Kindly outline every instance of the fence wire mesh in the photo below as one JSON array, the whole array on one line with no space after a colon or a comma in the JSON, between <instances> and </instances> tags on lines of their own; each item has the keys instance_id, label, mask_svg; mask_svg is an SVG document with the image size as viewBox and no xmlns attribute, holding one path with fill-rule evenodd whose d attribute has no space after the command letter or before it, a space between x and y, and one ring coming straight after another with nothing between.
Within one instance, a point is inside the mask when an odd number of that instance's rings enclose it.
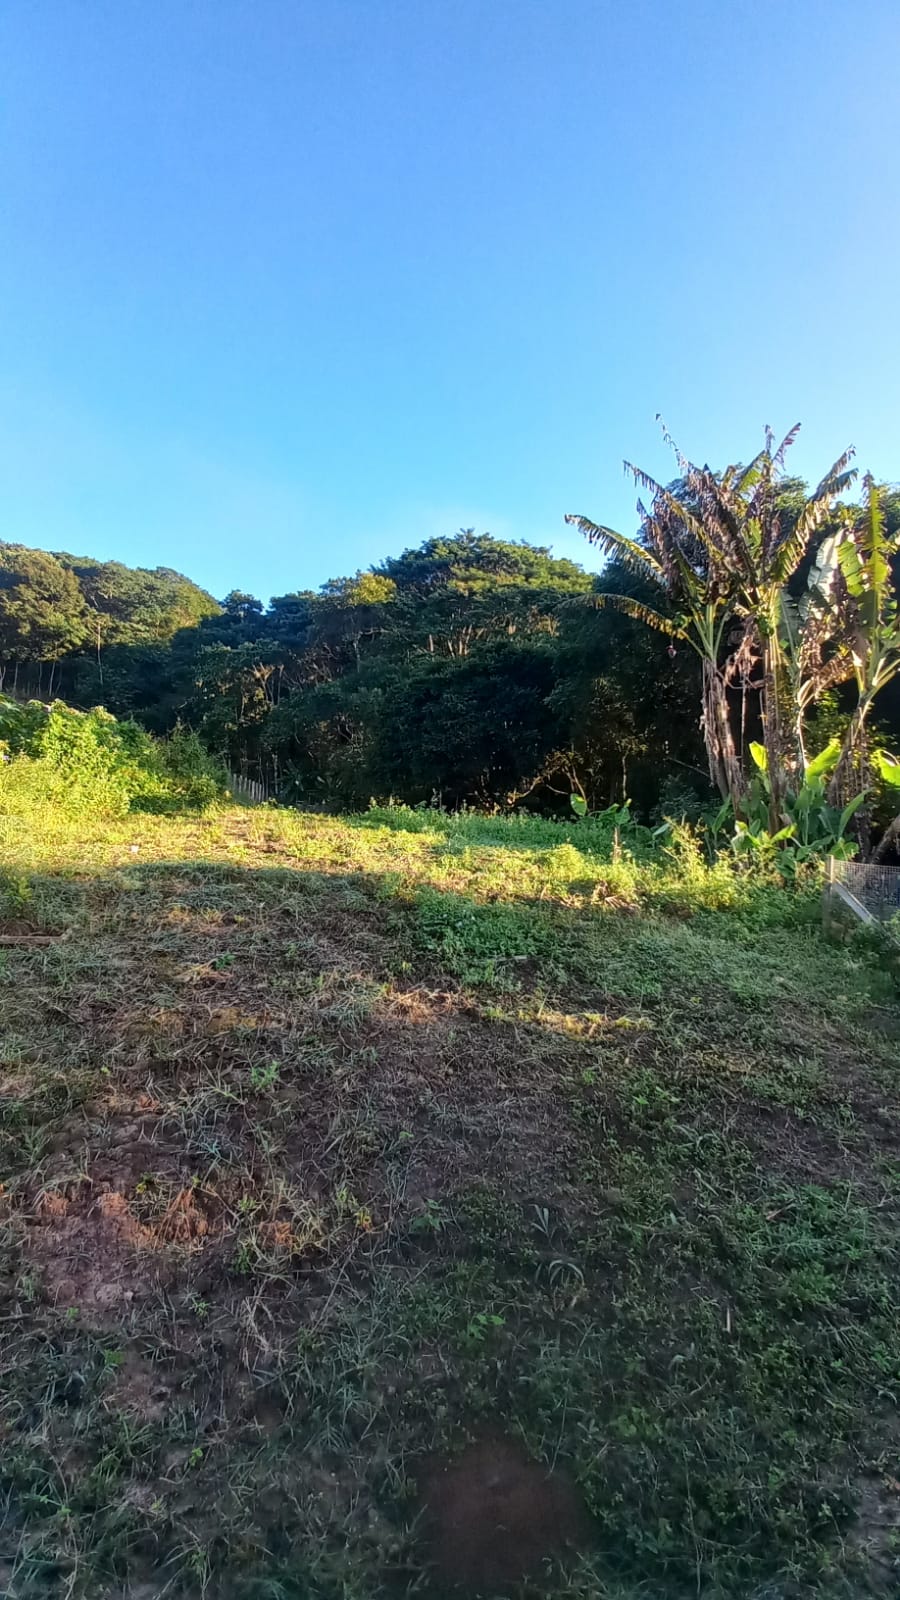
<instances>
[{"instance_id":1,"label":"fence wire mesh","mask_svg":"<svg viewBox=\"0 0 900 1600\"><path fill-rule=\"evenodd\" d=\"M229 776L229 788L233 796L251 804L264 804L271 798L273 792L268 784L232 772Z\"/></svg>"},{"instance_id":2,"label":"fence wire mesh","mask_svg":"<svg viewBox=\"0 0 900 1600\"><path fill-rule=\"evenodd\" d=\"M863 921L877 924L885 929L900 943L900 867L857 862L853 860L841 861L830 858L826 892L826 906L838 898Z\"/></svg>"}]
</instances>

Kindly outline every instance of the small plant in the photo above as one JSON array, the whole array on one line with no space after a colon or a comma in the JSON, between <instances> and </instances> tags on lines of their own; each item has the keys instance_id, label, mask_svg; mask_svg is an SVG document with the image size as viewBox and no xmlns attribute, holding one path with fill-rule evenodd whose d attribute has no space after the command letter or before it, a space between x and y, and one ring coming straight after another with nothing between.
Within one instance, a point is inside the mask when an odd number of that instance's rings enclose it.
<instances>
[{"instance_id":1,"label":"small plant","mask_svg":"<svg viewBox=\"0 0 900 1600\"><path fill-rule=\"evenodd\" d=\"M465 1329L465 1338L470 1344L479 1345L483 1344L490 1333L506 1326L504 1317L496 1313L478 1312L470 1320Z\"/></svg>"},{"instance_id":2,"label":"small plant","mask_svg":"<svg viewBox=\"0 0 900 1600\"><path fill-rule=\"evenodd\" d=\"M548 1242L552 1240L554 1229L549 1209L545 1206L535 1205L534 1210L535 1215L534 1226L536 1231Z\"/></svg>"},{"instance_id":3,"label":"small plant","mask_svg":"<svg viewBox=\"0 0 900 1600\"><path fill-rule=\"evenodd\" d=\"M449 1222L449 1215L439 1202L433 1199L427 1199L421 1211L412 1219L409 1229L410 1233L417 1234L429 1233L438 1235L442 1234Z\"/></svg>"},{"instance_id":4,"label":"small plant","mask_svg":"<svg viewBox=\"0 0 900 1600\"><path fill-rule=\"evenodd\" d=\"M12 918L20 917L30 909L33 898L33 891L31 883L26 875L5 869L0 869L0 916Z\"/></svg>"},{"instance_id":5,"label":"small plant","mask_svg":"<svg viewBox=\"0 0 900 1600\"><path fill-rule=\"evenodd\" d=\"M590 817L593 822L606 825L611 829L624 829L635 826L628 801L621 805L614 804L602 810L591 812L584 797L573 792L570 796L570 806L575 816L580 819Z\"/></svg>"},{"instance_id":6,"label":"small plant","mask_svg":"<svg viewBox=\"0 0 900 1600\"><path fill-rule=\"evenodd\" d=\"M548 1275L551 1288L556 1293L578 1292L584 1285L584 1271L573 1261L566 1258L558 1258L551 1261L548 1268Z\"/></svg>"},{"instance_id":7,"label":"small plant","mask_svg":"<svg viewBox=\"0 0 900 1600\"><path fill-rule=\"evenodd\" d=\"M280 1074L280 1068L278 1063L273 1060L263 1065L253 1065L250 1070L250 1084L254 1092L264 1093L273 1089L278 1082Z\"/></svg>"}]
</instances>

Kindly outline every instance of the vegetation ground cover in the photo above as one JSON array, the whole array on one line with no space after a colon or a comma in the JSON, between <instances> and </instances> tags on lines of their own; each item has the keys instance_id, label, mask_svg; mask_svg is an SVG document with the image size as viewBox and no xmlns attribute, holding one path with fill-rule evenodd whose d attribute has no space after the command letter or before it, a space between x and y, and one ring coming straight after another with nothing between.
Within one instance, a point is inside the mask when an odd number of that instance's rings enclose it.
<instances>
[{"instance_id":1,"label":"vegetation ground cover","mask_svg":"<svg viewBox=\"0 0 900 1600\"><path fill-rule=\"evenodd\" d=\"M41 814L28 787L7 793L0 821L5 927L60 938L3 948L0 1102L3 1303L0 1345L1 1590L15 1595L368 1597L442 1592L422 1536L420 1487L428 1464L497 1434L571 1476L586 1507L587 1535L561 1568L538 1570L518 1592L533 1596L878 1594L896 1587L900 1514L897 1062L900 1021L895 980L873 949L822 942L816 888L774 889L701 862L685 836L641 860L619 859L605 828L385 810L347 819L238 807L194 816Z\"/></svg>"}]
</instances>

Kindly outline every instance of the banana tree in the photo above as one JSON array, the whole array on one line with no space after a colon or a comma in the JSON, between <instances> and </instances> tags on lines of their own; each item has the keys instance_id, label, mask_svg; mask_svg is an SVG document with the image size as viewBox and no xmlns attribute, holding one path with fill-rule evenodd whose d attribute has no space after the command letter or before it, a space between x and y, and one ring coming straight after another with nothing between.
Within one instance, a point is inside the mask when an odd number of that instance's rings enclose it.
<instances>
[{"instance_id":1,"label":"banana tree","mask_svg":"<svg viewBox=\"0 0 900 1600\"><path fill-rule=\"evenodd\" d=\"M803 773L803 748L795 736L803 721L794 714L784 662L782 607L786 586L815 534L854 475L847 470L851 452L842 454L790 524L783 519L778 499L786 453L799 431L795 426L776 449L771 429L766 430L764 447L747 466L732 465L720 474L688 462L664 428L664 435L675 451L682 479L678 496L637 468L625 463L638 485L652 496L649 510L639 501L643 540L641 544L579 515L567 517L588 539L658 585L669 605L662 613L628 596L602 593L593 597L594 604L617 609L691 645L702 665L703 727L711 778L738 813L746 795L742 752L732 732L727 687L740 678L745 690L753 665L761 664L761 709L770 776L772 832L777 831L782 800L792 771Z\"/></svg>"},{"instance_id":2,"label":"banana tree","mask_svg":"<svg viewBox=\"0 0 900 1600\"><path fill-rule=\"evenodd\" d=\"M780 661L787 678L793 723L793 742L798 760L798 770L803 770L807 761L805 726L809 713L824 694L853 675L847 626L838 605L840 578L838 554L844 532L840 530L823 539L807 577L803 593L797 598L785 587L780 594L777 633Z\"/></svg>"},{"instance_id":3,"label":"banana tree","mask_svg":"<svg viewBox=\"0 0 900 1600\"><path fill-rule=\"evenodd\" d=\"M702 677L702 725L711 779L725 799L738 807L744 788L741 759L731 728L724 672L720 664L728 625L733 609L733 584L728 566L689 507L639 469L625 463L638 484L652 493L652 510L637 502L646 542L642 544L582 515L568 514L565 519L609 555L617 557L627 569L650 581L668 607L662 611L630 595L602 592L589 597L589 602L599 609L614 609L676 640L684 641L700 658Z\"/></svg>"},{"instance_id":4,"label":"banana tree","mask_svg":"<svg viewBox=\"0 0 900 1600\"><path fill-rule=\"evenodd\" d=\"M866 755L866 726L876 696L900 671L900 609L892 580L891 561L900 551L900 533L890 537L886 530L881 492L870 474L863 479L866 495L862 514L850 524L838 550L839 577L836 608L843 621L851 670L857 686L857 702L845 733L838 762L830 783L830 795L836 800L865 781Z\"/></svg>"},{"instance_id":5,"label":"banana tree","mask_svg":"<svg viewBox=\"0 0 900 1600\"><path fill-rule=\"evenodd\" d=\"M809 625L806 649L795 656L800 672L792 676L787 648L790 607L788 586L815 535L832 512L838 497L852 483L856 472L848 469L853 450L845 450L800 508L792 526L784 519L778 496L787 452L799 432L796 425L775 449L773 433L767 428L764 448L746 469L728 469L719 483L714 477L706 490L717 516L729 526L738 558L739 584L738 609L744 620L749 645L758 652L761 669L761 716L771 784L771 821L776 827L789 786L802 778L805 762L803 723L807 709L822 692L823 673L811 673L812 659L809 648L815 629L812 607L807 605L800 626ZM798 690L802 690L803 705L796 703ZM824 653L820 647L819 660L822 666Z\"/></svg>"}]
</instances>

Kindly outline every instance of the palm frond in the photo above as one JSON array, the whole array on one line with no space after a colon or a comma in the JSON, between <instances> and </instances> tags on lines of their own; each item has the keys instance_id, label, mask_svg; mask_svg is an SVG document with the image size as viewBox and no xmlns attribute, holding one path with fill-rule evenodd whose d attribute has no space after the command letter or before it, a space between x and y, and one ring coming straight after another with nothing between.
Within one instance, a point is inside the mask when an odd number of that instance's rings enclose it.
<instances>
[{"instance_id":1,"label":"palm frond","mask_svg":"<svg viewBox=\"0 0 900 1600\"><path fill-rule=\"evenodd\" d=\"M800 607L787 590L781 590L778 599L778 628L781 640L790 654L796 653L800 636L800 628L801 618Z\"/></svg>"},{"instance_id":2,"label":"palm frond","mask_svg":"<svg viewBox=\"0 0 900 1600\"><path fill-rule=\"evenodd\" d=\"M666 617L651 607L631 596L615 593L601 593L585 597L588 604L597 609L612 609L644 624L672 638L688 639L688 634L682 626L672 619Z\"/></svg>"},{"instance_id":3,"label":"palm frond","mask_svg":"<svg viewBox=\"0 0 900 1600\"><path fill-rule=\"evenodd\" d=\"M848 592L853 599L858 600L865 594L867 586L865 580L865 570L855 538L851 537L842 543L838 551L840 569Z\"/></svg>"},{"instance_id":4,"label":"palm frond","mask_svg":"<svg viewBox=\"0 0 900 1600\"><path fill-rule=\"evenodd\" d=\"M764 450L758 453L743 470L736 467L727 469L729 473L741 474L735 479L734 488L736 493L742 495L757 485L761 476L763 459L767 457L768 453Z\"/></svg>"},{"instance_id":5,"label":"palm frond","mask_svg":"<svg viewBox=\"0 0 900 1600\"><path fill-rule=\"evenodd\" d=\"M856 469L846 470L854 452L851 446L838 459L803 506L794 529L779 545L773 553L773 576L777 581L786 582L802 559L810 539L832 509L834 502L855 479Z\"/></svg>"},{"instance_id":6,"label":"palm frond","mask_svg":"<svg viewBox=\"0 0 900 1600\"><path fill-rule=\"evenodd\" d=\"M641 469L626 460L622 464L640 487L648 491L653 497L649 513L639 498L638 505L648 540L653 548L665 582L672 588L682 587L689 593L695 592L701 577L685 553L681 533L688 533L695 542L698 551L703 551L708 558L713 553L703 524L678 497ZM692 468L691 473L696 475L697 469Z\"/></svg>"},{"instance_id":7,"label":"palm frond","mask_svg":"<svg viewBox=\"0 0 900 1600\"><path fill-rule=\"evenodd\" d=\"M839 553L841 544L845 536L843 530L824 537L822 541L807 579L806 587L800 599L798 610L801 622L805 624L809 618L832 608L834 580L839 570Z\"/></svg>"},{"instance_id":8,"label":"palm frond","mask_svg":"<svg viewBox=\"0 0 900 1600\"><path fill-rule=\"evenodd\" d=\"M564 519L566 523L577 528L590 542L599 546L607 554L618 556L626 565L659 582L663 577L662 567L653 555L634 540L603 525L596 524L588 518L577 514L566 514Z\"/></svg>"},{"instance_id":9,"label":"palm frond","mask_svg":"<svg viewBox=\"0 0 900 1600\"><path fill-rule=\"evenodd\" d=\"M785 462L786 453L795 441L800 429L800 422L791 428L775 451L771 451L771 442L775 436L767 429L767 441L769 445L768 453L776 470L783 471Z\"/></svg>"},{"instance_id":10,"label":"palm frond","mask_svg":"<svg viewBox=\"0 0 900 1600\"><path fill-rule=\"evenodd\" d=\"M675 456L682 475L686 477L696 470L691 463L683 454L669 431L661 413L657 413L655 419L660 425L663 438L672 450Z\"/></svg>"},{"instance_id":11,"label":"palm frond","mask_svg":"<svg viewBox=\"0 0 900 1600\"><path fill-rule=\"evenodd\" d=\"M867 495L867 525L864 536L870 587L880 596L890 582L891 574L885 535L885 521L880 492L871 474L867 473L864 481Z\"/></svg>"},{"instance_id":12,"label":"palm frond","mask_svg":"<svg viewBox=\"0 0 900 1600\"><path fill-rule=\"evenodd\" d=\"M666 492L661 484L643 470L626 459L623 463L623 470L631 476L641 489L642 488L654 498L664 495Z\"/></svg>"},{"instance_id":13,"label":"palm frond","mask_svg":"<svg viewBox=\"0 0 900 1600\"><path fill-rule=\"evenodd\" d=\"M820 483L811 498L815 501L823 496L833 496L849 485L857 477L857 470L853 469L848 472L849 466L855 455L855 447L849 446L835 462Z\"/></svg>"},{"instance_id":14,"label":"palm frond","mask_svg":"<svg viewBox=\"0 0 900 1600\"><path fill-rule=\"evenodd\" d=\"M697 483L704 525L715 534L707 540L708 545L725 564L741 570L746 577L753 573L753 556L747 536L746 515L746 502L724 479L720 480L711 472L704 470ZM728 468L729 475L738 469Z\"/></svg>"},{"instance_id":15,"label":"palm frond","mask_svg":"<svg viewBox=\"0 0 900 1600\"><path fill-rule=\"evenodd\" d=\"M674 494L641 469L626 460L622 464L638 485L652 495L655 502L664 507L692 533L703 547L706 543L706 533L702 524ZM653 519L653 510L649 520Z\"/></svg>"}]
</instances>

